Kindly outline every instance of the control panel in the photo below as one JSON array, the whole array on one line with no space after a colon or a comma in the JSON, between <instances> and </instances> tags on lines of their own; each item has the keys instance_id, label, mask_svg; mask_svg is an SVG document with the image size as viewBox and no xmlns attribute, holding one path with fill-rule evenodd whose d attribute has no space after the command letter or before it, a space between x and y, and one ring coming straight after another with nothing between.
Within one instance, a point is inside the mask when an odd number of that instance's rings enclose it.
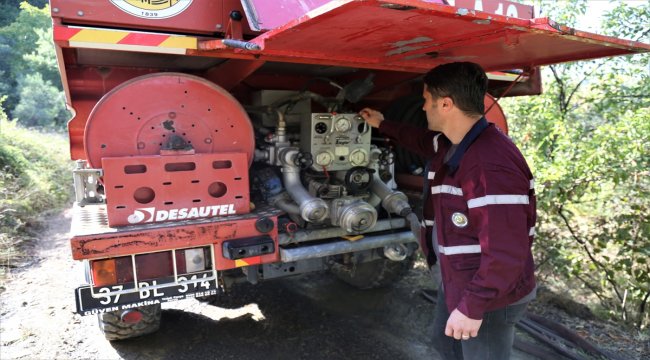
<instances>
[{"instance_id":1,"label":"control panel","mask_svg":"<svg viewBox=\"0 0 650 360\"><path fill-rule=\"evenodd\" d=\"M313 169L320 171L332 171L347 170L356 166L365 166L369 165L371 136L370 126L357 114L313 113L309 124L303 123L301 127L301 150L312 154L313 160Z\"/></svg>"}]
</instances>

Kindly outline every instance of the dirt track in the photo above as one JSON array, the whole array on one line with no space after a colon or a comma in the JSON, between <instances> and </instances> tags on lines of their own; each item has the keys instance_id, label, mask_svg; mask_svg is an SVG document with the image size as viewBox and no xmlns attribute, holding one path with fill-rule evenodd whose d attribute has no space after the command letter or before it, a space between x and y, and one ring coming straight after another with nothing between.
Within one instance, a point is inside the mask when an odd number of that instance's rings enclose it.
<instances>
[{"instance_id":1,"label":"dirt track","mask_svg":"<svg viewBox=\"0 0 650 360\"><path fill-rule=\"evenodd\" d=\"M154 334L126 341L110 343L103 338L94 316L83 317L73 313L74 305L73 290L81 281L80 264L71 260L67 234L69 219L63 214L48 221L50 226L37 247L39 262L10 278L7 291L1 295L0 328L0 359L77 359L82 358L105 359L394 359L438 359L437 354L431 345L426 334L430 333L434 306L421 296L421 288L429 283L427 273L421 268L413 270L408 277L392 288L369 291L359 291L339 282L327 274L318 274L238 287L231 298L219 302L218 306L191 300L163 304L161 330Z\"/></svg>"}]
</instances>

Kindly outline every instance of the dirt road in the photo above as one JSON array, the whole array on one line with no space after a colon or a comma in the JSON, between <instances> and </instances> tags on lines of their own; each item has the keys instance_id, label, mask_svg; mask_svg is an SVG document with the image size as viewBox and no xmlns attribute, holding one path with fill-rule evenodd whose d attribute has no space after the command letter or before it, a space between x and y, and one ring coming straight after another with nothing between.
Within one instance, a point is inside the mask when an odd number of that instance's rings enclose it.
<instances>
[{"instance_id":1,"label":"dirt road","mask_svg":"<svg viewBox=\"0 0 650 360\"><path fill-rule=\"evenodd\" d=\"M94 316L84 317L74 314L73 290L81 281L80 264L71 260L68 239L69 218L63 214L48 221L50 226L38 245L36 264L12 276L5 292L0 297L2 308L0 312L0 359L7 359L265 359L438 359L426 334L430 333L434 306L421 296L422 286L428 284L427 274L422 267L414 269L406 279L391 288L371 291L359 291L339 282L327 274L318 274L238 287L229 300L218 301L218 306L191 300L163 304L161 330L154 334L126 341L110 343L103 338ZM519 354L517 358L527 358Z\"/></svg>"}]
</instances>

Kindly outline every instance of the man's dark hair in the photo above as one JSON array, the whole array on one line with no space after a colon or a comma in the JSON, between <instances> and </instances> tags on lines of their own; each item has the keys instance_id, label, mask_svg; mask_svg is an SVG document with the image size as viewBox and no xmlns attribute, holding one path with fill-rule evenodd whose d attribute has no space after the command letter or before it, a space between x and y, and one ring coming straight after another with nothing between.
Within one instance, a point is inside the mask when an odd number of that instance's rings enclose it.
<instances>
[{"instance_id":1,"label":"man's dark hair","mask_svg":"<svg viewBox=\"0 0 650 360\"><path fill-rule=\"evenodd\" d=\"M438 66L429 71L424 78L427 89L432 95L434 99L442 97L450 97L454 102L457 107L467 115L483 115L484 111L484 99L487 89L487 77L480 65L469 62L455 62Z\"/></svg>"}]
</instances>

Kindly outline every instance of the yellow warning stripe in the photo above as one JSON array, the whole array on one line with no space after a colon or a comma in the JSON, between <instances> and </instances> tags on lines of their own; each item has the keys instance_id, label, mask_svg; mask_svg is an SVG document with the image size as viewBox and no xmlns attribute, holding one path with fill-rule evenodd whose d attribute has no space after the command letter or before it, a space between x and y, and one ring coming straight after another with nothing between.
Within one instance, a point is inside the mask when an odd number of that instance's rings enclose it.
<instances>
[{"instance_id":1,"label":"yellow warning stripe","mask_svg":"<svg viewBox=\"0 0 650 360\"><path fill-rule=\"evenodd\" d=\"M170 37L157 46L159 47L176 48L193 49L197 49L197 39L193 37L177 36L170 36Z\"/></svg>"},{"instance_id":2,"label":"yellow warning stripe","mask_svg":"<svg viewBox=\"0 0 650 360\"><path fill-rule=\"evenodd\" d=\"M235 266L238 267L248 266L249 264L243 260L239 259L235 260Z\"/></svg>"},{"instance_id":3,"label":"yellow warning stripe","mask_svg":"<svg viewBox=\"0 0 650 360\"><path fill-rule=\"evenodd\" d=\"M85 29L80 31L69 39L69 41L85 42L106 43L117 43L128 35L130 33L124 32L111 31L101 30L89 29Z\"/></svg>"},{"instance_id":4,"label":"yellow warning stripe","mask_svg":"<svg viewBox=\"0 0 650 360\"><path fill-rule=\"evenodd\" d=\"M240 267L261 264L262 260L261 256L255 256L244 259L236 259L235 262L235 267Z\"/></svg>"},{"instance_id":5,"label":"yellow warning stripe","mask_svg":"<svg viewBox=\"0 0 650 360\"><path fill-rule=\"evenodd\" d=\"M150 34L138 32L134 33L121 31L97 29L82 29L68 39L71 45L82 46L82 43L97 44L116 44L109 48L119 50L121 46L126 50L133 50L133 46L153 48L194 49L198 49L198 42L197 38L189 36L170 35ZM143 39L142 43L127 41L127 43L119 43L133 33ZM154 41L148 43L147 38ZM161 41L162 36L167 37ZM152 46L152 42L158 44ZM91 46L95 48L99 46Z\"/></svg>"}]
</instances>

